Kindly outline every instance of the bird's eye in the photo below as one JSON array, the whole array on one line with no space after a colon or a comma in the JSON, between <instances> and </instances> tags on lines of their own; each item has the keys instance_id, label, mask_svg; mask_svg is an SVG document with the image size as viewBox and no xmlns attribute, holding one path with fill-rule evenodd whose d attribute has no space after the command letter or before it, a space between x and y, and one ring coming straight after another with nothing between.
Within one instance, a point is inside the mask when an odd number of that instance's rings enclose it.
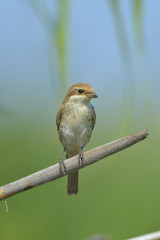
<instances>
[{"instance_id":1,"label":"bird's eye","mask_svg":"<svg viewBox=\"0 0 160 240\"><path fill-rule=\"evenodd\" d=\"M83 92L82 88L81 90L80 88L78 91L79 94L82 94Z\"/></svg>"}]
</instances>

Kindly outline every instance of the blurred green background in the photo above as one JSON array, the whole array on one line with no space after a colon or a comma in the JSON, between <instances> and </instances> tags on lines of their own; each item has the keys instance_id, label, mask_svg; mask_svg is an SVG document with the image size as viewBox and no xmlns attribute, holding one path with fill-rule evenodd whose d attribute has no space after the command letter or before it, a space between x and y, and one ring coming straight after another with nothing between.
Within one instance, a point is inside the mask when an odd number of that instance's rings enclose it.
<instances>
[{"instance_id":1,"label":"blurred green background","mask_svg":"<svg viewBox=\"0 0 160 240\"><path fill-rule=\"evenodd\" d=\"M160 155L159 140L160 130L159 126L160 118L160 81L160 30L159 26L160 20L160 1L144 0L106 0L101 1L61 0L35 0L0 1L0 159L0 185L6 184L58 162L62 149L57 133L55 119L57 110L69 86L74 83L81 82L87 82L93 86L99 98L93 101L97 115L97 121L92 138L86 149L89 149L137 131L147 128L150 134L148 139L126 150L116 154L100 162L80 171L79 195L70 197L66 193L67 177L63 178L14 196L7 201L9 206L9 213L5 212L4 202L0 202L0 235L2 239L75 239L80 240L99 233L108 234L112 240L120 240L155 231L160 230Z\"/></svg>"}]
</instances>

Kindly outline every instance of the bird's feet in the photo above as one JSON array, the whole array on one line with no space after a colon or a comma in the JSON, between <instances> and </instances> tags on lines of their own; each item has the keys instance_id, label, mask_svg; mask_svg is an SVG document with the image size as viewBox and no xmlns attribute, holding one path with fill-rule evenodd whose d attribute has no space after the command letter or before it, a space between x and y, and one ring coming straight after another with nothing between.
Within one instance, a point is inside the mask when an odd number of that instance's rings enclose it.
<instances>
[{"instance_id":1,"label":"bird's feet","mask_svg":"<svg viewBox=\"0 0 160 240\"><path fill-rule=\"evenodd\" d=\"M82 145L81 150L78 155L78 159L79 165L83 167L84 165L84 160L83 151L83 147Z\"/></svg>"},{"instance_id":2,"label":"bird's feet","mask_svg":"<svg viewBox=\"0 0 160 240\"><path fill-rule=\"evenodd\" d=\"M66 175L67 173L67 169L65 165L63 160L61 158L59 161L59 170L62 175Z\"/></svg>"},{"instance_id":3,"label":"bird's feet","mask_svg":"<svg viewBox=\"0 0 160 240\"><path fill-rule=\"evenodd\" d=\"M59 170L62 175L66 175L67 173L67 169L64 163L63 157L65 150L66 149L64 149L60 159L59 162Z\"/></svg>"}]
</instances>

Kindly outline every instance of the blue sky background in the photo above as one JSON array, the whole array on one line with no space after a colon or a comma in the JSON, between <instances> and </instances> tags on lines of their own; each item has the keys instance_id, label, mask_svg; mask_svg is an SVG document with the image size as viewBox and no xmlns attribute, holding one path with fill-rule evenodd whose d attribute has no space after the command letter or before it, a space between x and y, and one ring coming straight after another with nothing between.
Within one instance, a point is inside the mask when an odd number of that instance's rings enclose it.
<instances>
[{"instance_id":1,"label":"blue sky background","mask_svg":"<svg viewBox=\"0 0 160 240\"><path fill-rule=\"evenodd\" d=\"M160 2L148 0L144 1L142 28L142 36L143 50L142 54L137 51L136 40L133 27L132 1L125 0L120 2L122 12L127 34L127 40L129 47L131 58L124 61L124 57L119 45L116 31L110 5L108 1L70 1L69 12L68 43L67 49L68 53L69 78L71 83L82 82L87 82L93 85L98 93L102 98L106 97L107 101L113 100L118 97L118 102L121 101L124 86L128 86L128 91L132 91L134 86L135 90L134 94L141 102L141 88L146 88L146 93L158 101L159 97L159 79L160 71L159 66L160 54L159 41L160 43L159 25L160 19L159 12ZM1 104L10 108L23 108L23 105L32 105L33 108L39 104L43 98L47 98L53 94L57 93L57 85L58 79L51 79L48 41L45 30L28 1L20 1L1 1L0 6L0 77L0 100ZM53 16L56 15L56 3L51 1L46 1ZM28 99L28 95L33 96L32 102Z\"/></svg>"}]
</instances>

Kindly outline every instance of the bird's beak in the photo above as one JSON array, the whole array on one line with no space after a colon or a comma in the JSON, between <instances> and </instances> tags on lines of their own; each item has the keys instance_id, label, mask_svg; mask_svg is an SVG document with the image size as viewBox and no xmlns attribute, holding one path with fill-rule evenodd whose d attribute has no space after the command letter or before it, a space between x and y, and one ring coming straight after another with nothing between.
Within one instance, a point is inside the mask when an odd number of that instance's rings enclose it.
<instances>
[{"instance_id":1,"label":"bird's beak","mask_svg":"<svg viewBox=\"0 0 160 240\"><path fill-rule=\"evenodd\" d=\"M98 98L98 96L94 91L91 95L91 98Z\"/></svg>"},{"instance_id":2,"label":"bird's beak","mask_svg":"<svg viewBox=\"0 0 160 240\"><path fill-rule=\"evenodd\" d=\"M94 92L88 92L87 91L86 96L91 99L92 98L98 98L98 95Z\"/></svg>"}]
</instances>

